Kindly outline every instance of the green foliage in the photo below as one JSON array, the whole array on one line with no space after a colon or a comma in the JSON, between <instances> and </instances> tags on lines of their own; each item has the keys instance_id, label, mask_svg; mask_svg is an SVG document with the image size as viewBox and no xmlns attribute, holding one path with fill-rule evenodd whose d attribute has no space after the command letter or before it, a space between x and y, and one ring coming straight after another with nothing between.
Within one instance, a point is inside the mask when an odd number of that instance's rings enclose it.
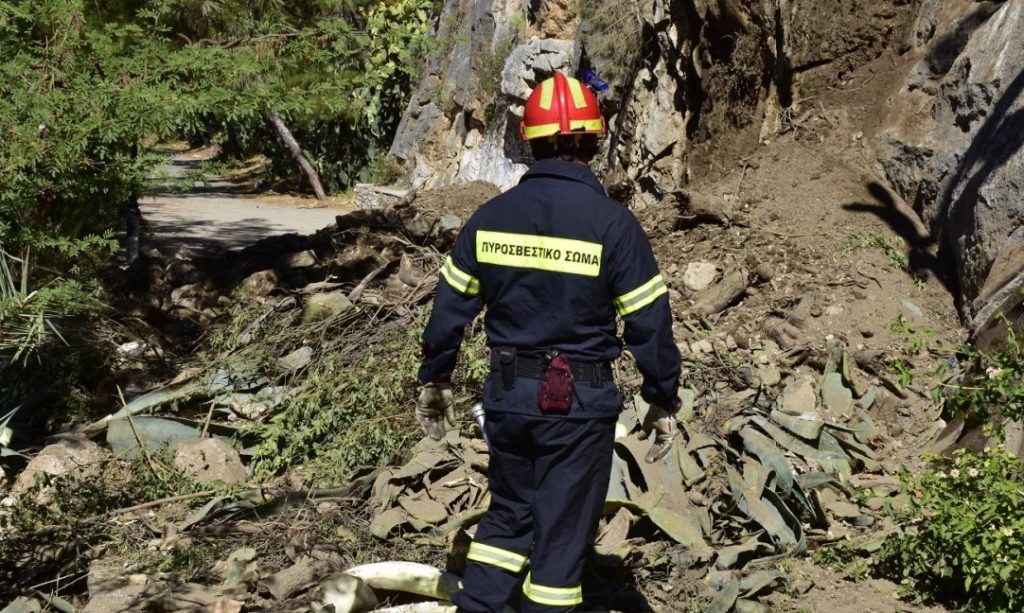
<instances>
[{"instance_id":1,"label":"green foliage","mask_svg":"<svg viewBox=\"0 0 1024 613\"><path fill-rule=\"evenodd\" d=\"M420 338L426 319L422 316L414 325L390 332L352 364L349 356L334 353L316 361L299 381L294 381L295 388L282 409L266 422L254 426L252 432L261 440L254 457L256 479L266 480L293 466L303 465L302 472L316 485L329 486L344 482L355 467L379 465L394 461L423 435L411 417L417 391L416 377L420 359ZM484 334L474 326L467 335L454 379L457 406L464 410L476 400L489 369Z\"/></svg>"},{"instance_id":2,"label":"green foliage","mask_svg":"<svg viewBox=\"0 0 1024 613\"><path fill-rule=\"evenodd\" d=\"M921 597L965 606L971 611L1018 611L1024 608L1024 585L1020 581L1024 568L1024 488L1021 481L1023 464L1000 446L978 455L962 450L956 451L951 458L933 458L931 467L921 476L902 475L905 490L911 497L911 520L887 540L880 555L878 572L903 584L907 590Z\"/></svg>"},{"instance_id":3,"label":"green foliage","mask_svg":"<svg viewBox=\"0 0 1024 613\"><path fill-rule=\"evenodd\" d=\"M1024 419L1024 344L1011 325L1007 325L1008 332L1003 350L990 354L968 345L963 351L962 367L964 374L962 382L958 386L951 388L945 401L947 412L951 414L963 413L970 421L981 422L997 419L1014 420ZM933 399L937 404L942 399L944 387L933 388ZM996 427L995 432L1001 434L1001 429ZM939 373L943 375L944 367Z\"/></svg>"},{"instance_id":4,"label":"green foliage","mask_svg":"<svg viewBox=\"0 0 1024 613\"><path fill-rule=\"evenodd\" d=\"M405 174L405 169L395 158L387 156L381 156L372 161L368 168L369 179L372 183L386 185L391 184L398 180Z\"/></svg>"},{"instance_id":5,"label":"green foliage","mask_svg":"<svg viewBox=\"0 0 1024 613\"><path fill-rule=\"evenodd\" d=\"M886 236L871 234L869 235L854 235L849 238L843 252L844 256L849 257L855 250L876 249L881 251L894 269L909 273L909 257L906 251L905 242L897 236L893 235Z\"/></svg>"}]
</instances>

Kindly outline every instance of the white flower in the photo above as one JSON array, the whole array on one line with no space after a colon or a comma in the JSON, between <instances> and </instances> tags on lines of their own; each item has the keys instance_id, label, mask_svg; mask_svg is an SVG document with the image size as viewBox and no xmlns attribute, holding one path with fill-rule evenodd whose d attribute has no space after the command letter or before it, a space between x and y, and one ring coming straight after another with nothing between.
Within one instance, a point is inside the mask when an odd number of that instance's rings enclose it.
<instances>
[{"instance_id":1,"label":"white flower","mask_svg":"<svg viewBox=\"0 0 1024 613\"><path fill-rule=\"evenodd\" d=\"M1002 369L994 367L989 367L986 369L986 373L989 379L997 379L1002 375L1003 371Z\"/></svg>"},{"instance_id":2,"label":"white flower","mask_svg":"<svg viewBox=\"0 0 1024 613\"><path fill-rule=\"evenodd\" d=\"M947 477L946 472L941 470L937 472L937 475L938 477L943 479Z\"/></svg>"},{"instance_id":3,"label":"white flower","mask_svg":"<svg viewBox=\"0 0 1024 613\"><path fill-rule=\"evenodd\" d=\"M974 468L970 468L972 469L969 469L968 473L971 478L975 478L979 476L980 473L979 473L978 469Z\"/></svg>"},{"instance_id":4,"label":"white flower","mask_svg":"<svg viewBox=\"0 0 1024 613\"><path fill-rule=\"evenodd\" d=\"M951 475L949 476L955 479L960 477L960 471L957 469L952 469L949 474Z\"/></svg>"},{"instance_id":5,"label":"white flower","mask_svg":"<svg viewBox=\"0 0 1024 613\"><path fill-rule=\"evenodd\" d=\"M1009 527L1004 527L1002 530L1003 535L1007 537L1012 537L1014 533L1013 529Z\"/></svg>"}]
</instances>

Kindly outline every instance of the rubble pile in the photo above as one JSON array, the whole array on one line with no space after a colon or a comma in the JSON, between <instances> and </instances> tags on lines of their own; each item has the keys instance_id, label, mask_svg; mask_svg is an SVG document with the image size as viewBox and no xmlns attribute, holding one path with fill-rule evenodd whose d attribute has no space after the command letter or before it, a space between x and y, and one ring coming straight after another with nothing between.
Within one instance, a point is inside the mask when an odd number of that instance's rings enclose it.
<instances>
[{"instance_id":1,"label":"rubble pile","mask_svg":"<svg viewBox=\"0 0 1024 613\"><path fill-rule=\"evenodd\" d=\"M863 383L848 350L833 338L825 348L831 358L820 372L797 367L780 372L785 355L771 340L748 353L756 376L752 386L726 391L686 389L675 451L653 466L642 461L649 443L634 436L648 407L636 396L619 418L611 483L592 565L604 582L623 577L627 569L641 577L659 572L668 573L662 595L667 604L691 596L696 582L672 581L682 575L702 578L715 612L764 610L757 601L784 583L785 577L774 569L777 561L826 544L846 540L884 523L886 511L906 504L892 463L883 460L894 443L875 426L875 417L892 398L886 390ZM422 441L408 464L380 472L369 501L376 514L372 532L376 537L447 546L450 568L461 569L473 526L487 507L485 441L452 432L442 442ZM622 589L587 594L589 605L617 610L625 596ZM698 375L702 364L691 362L690 370Z\"/></svg>"}]
</instances>

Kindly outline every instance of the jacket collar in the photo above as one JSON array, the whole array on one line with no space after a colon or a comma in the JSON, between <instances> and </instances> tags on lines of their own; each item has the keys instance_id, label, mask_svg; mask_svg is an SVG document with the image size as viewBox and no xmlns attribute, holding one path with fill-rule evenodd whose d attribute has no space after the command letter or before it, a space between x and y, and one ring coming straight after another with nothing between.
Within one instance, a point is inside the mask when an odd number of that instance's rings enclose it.
<instances>
[{"instance_id":1,"label":"jacket collar","mask_svg":"<svg viewBox=\"0 0 1024 613\"><path fill-rule=\"evenodd\" d=\"M607 191L587 165L555 159L547 159L535 162L521 179L520 184L534 177L552 177L580 182L591 187L603 195L607 196Z\"/></svg>"}]
</instances>

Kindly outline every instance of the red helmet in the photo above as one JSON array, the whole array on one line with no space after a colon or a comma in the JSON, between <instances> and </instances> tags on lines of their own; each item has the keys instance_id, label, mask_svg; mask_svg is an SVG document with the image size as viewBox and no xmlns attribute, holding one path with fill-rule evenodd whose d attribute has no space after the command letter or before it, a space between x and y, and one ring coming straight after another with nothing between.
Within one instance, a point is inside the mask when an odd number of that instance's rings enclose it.
<instances>
[{"instance_id":1,"label":"red helmet","mask_svg":"<svg viewBox=\"0 0 1024 613\"><path fill-rule=\"evenodd\" d=\"M554 76L540 83L531 93L526 102L524 118L521 124L521 136L524 141L558 135L597 134L606 134L607 128L596 98L592 92L578 80L566 76L559 72L555 72Z\"/></svg>"}]
</instances>

